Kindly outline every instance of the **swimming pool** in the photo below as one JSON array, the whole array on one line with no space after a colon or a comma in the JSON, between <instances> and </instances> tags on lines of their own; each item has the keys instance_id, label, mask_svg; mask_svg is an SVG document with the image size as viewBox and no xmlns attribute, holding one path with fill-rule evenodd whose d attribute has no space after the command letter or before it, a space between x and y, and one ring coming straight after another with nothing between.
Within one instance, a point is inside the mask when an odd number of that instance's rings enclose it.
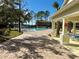
<instances>
[{"instance_id":1,"label":"swimming pool","mask_svg":"<svg viewBox=\"0 0 79 59\"><path fill-rule=\"evenodd\" d=\"M46 30L50 28L46 28L42 27L43 28L24 28L21 30L25 32L28 31L37 31Z\"/></svg>"},{"instance_id":2,"label":"swimming pool","mask_svg":"<svg viewBox=\"0 0 79 59\"><path fill-rule=\"evenodd\" d=\"M76 34L70 37L74 40L78 40L79 42L79 34Z\"/></svg>"},{"instance_id":3,"label":"swimming pool","mask_svg":"<svg viewBox=\"0 0 79 59\"><path fill-rule=\"evenodd\" d=\"M34 31L39 31L49 29L47 28L29 28Z\"/></svg>"}]
</instances>

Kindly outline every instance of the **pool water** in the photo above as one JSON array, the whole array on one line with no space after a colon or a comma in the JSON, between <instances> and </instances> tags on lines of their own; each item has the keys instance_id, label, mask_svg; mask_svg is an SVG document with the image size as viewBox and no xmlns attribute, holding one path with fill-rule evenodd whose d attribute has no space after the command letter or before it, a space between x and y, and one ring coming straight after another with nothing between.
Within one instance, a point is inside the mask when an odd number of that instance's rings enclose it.
<instances>
[{"instance_id":1,"label":"pool water","mask_svg":"<svg viewBox=\"0 0 79 59\"><path fill-rule=\"evenodd\" d=\"M71 39L79 41L79 35L75 35L71 37L73 38Z\"/></svg>"},{"instance_id":2,"label":"pool water","mask_svg":"<svg viewBox=\"0 0 79 59\"><path fill-rule=\"evenodd\" d=\"M46 30L50 28L23 28L22 30L23 32L30 31L37 31Z\"/></svg>"},{"instance_id":3,"label":"pool water","mask_svg":"<svg viewBox=\"0 0 79 59\"><path fill-rule=\"evenodd\" d=\"M75 38L79 38L79 36L75 36Z\"/></svg>"},{"instance_id":4,"label":"pool water","mask_svg":"<svg viewBox=\"0 0 79 59\"><path fill-rule=\"evenodd\" d=\"M45 30L49 28L31 28L31 30L36 31Z\"/></svg>"}]
</instances>

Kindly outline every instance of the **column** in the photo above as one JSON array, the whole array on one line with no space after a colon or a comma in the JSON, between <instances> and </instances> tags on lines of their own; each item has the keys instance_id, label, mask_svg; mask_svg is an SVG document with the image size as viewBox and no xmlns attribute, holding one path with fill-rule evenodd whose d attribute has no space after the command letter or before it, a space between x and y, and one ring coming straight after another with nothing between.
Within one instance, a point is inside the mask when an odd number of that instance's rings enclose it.
<instances>
[{"instance_id":1,"label":"column","mask_svg":"<svg viewBox=\"0 0 79 59\"><path fill-rule=\"evenodd\" d=\"M65 18L62 18L62 35L61 33L60 39L61 40L60 43L62 46L64 42L63 43L64 38L64 34L65 24Z\"/></svg>"},{"instance_id":2,"label":"column","mask_svg":"<svg viewBox=\"0 0 79 59\"><path fill-rule=\"evenodd\" d=\"M54 36L55 34L55 21L52 21L52 30Z\"/></svg>"},{"instance_id":3,"label":"column","mask_svg":"<svg viewBox=\"0 0 79 59\"><path fill-rule=\"evenodd\" d=\"M55 27L54 21L52 21L52 30L56 29L55 28L54 25Z\"/></svg>"},{"instance_id":4,"label":"column","mask_svg":"<svg viewBox=\"0 0 79 59\"><path fill-rule=\"evenodd\" d=\"M73 22L73 32L75 36L76 27L76 24L77 23Z\"/></svg>"}]
</instances>

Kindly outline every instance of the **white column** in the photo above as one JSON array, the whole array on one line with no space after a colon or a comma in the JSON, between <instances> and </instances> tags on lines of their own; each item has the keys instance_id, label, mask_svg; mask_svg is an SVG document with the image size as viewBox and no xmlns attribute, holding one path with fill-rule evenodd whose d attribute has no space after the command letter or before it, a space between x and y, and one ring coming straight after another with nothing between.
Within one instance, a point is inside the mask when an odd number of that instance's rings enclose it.
<instances>
[{"instance_id":1,"label":"white column","mask_svg":"<svg viewBox=\"0 0 79 59\"><path fill-rule=\"evenodd\" d=\"M62 30L62 35L64 35L65 25L65 19L63 17L63 21Z\"/></svg>"},{"instance_id":2,"label":"white column","mask_svg":"<svg viewBox=\"0 0 79 59\"><path fill-rule=\"evenodd\" d=\"M76 26L76 22L73 22L73 32L75 36Z\"/></svg>"},{"instance_id":3,"label":"white column","mask_svg":"<svg viewBox=\"0 0 79 59\"><path fill-rule=\"evenodd\" d=\"M55 36L55 21L52 21L52 28L53 36Z\"/></svg>"},{"instance_id":4,"label":"white column","mask_svg":"<svg viewBox=\"0 0 79 59\"><path fill-rule=\"evenodd\" d=\"M52 22L52 30L56 29L55 28L55 26L54 28L55 24L53 20Z\"/></svg>"},{"instance_id":5,"label":"white column","mask_svg":"<svg viewBox=\"0 0 79 59\"><path fill-rule=\"evenodd\" d=\"M62 27L62 32L60 40L61 40L60 44L63 45L64 41L63 43L64 36L65 24L65 18L63 18Z\"/></svg>"}]
</instances>

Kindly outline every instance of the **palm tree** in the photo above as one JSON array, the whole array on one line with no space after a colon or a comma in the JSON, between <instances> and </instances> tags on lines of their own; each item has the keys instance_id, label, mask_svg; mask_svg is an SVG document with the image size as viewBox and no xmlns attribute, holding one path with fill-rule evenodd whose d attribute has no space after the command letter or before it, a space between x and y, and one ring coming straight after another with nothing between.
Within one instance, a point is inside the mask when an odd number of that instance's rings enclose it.
<instances>
[{"instance_id":1,"label":"palm tree","mask_svg":"<svg viewBox=\"0 0 79 59\"><path fill-rule=\"evenodd\" d=\"M55 27L56 25L57 31L56 32L56 36L59 36L59 33L61 26L60 27L61 23L60 21L57 21ZM53 5L54 8L58 11L60 8L58 2L54 2Z\"/></svg>"},{"instance_id":2,"label":"palm tree","mask_svg":"<svg viewBox=\"0 0 79 59\"><path fill-rule=\"evenodd\" d=\"M58 2L54 2L53 5L53 7L57 10L61 9L60 8Z\"/></svg>"}]
</instances>

